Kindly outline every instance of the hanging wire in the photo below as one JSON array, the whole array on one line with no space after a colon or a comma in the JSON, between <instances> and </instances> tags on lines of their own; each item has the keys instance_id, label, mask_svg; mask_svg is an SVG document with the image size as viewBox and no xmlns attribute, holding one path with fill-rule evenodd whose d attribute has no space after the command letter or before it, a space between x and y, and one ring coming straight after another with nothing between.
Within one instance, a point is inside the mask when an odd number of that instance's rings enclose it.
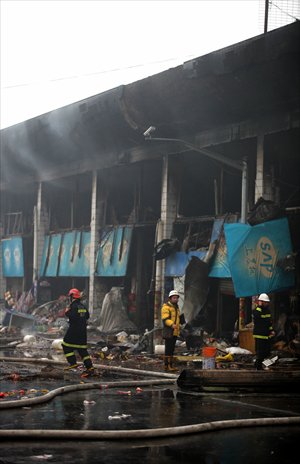
<instances>
[{"instance_id":1,"label":"hanging wire","mask_svg":"<svg viewBox=\"0 0 300 464\"><path fill-rule=\"evenodd\" d=\"M61 81L67 80L78 79L87 77L91 77L104 74L108 74L120 71L126 71L132 69L145 67L151 65L161 64L174 61L179 60L179 57L175 57L173 58L166 58L168 59L154 61L132 65L126 67L122 67L109 69L76 75L70 76L64 76L51 79L44 81L35 81L24 83L17 84L13 85L3 86L2 89L10 89L20 87L30 86L35 85L39 83L45 83ZM196 56L196 54L190 54L183 57L182 60L190 59Z\"/></svg>"},{"instance_id":2,"label":"hanging wire","mask_svg":"<svg viewBox=\"0 0 300 464\"><path fill-rule=\"evenodd\" d=\"M288 16L296 21L299 21L299 18L296 17L286 11L280 7L275 3L271 0L269 0L269 4L274 6L282 12Z\"/></svg>"}]
</instances>

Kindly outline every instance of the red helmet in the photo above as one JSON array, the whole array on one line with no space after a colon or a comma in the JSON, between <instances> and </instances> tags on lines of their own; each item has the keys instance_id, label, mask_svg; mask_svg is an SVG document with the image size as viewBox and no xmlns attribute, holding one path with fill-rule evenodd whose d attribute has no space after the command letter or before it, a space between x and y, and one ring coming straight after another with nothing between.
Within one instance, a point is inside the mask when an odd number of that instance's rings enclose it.
<instances>
[{"instance_id":1,"label":"red helmet","mask_svg":"<svg viewBox=\"0 0 300 464\"><path fill-rule=\"evenodd\" d=\"M78 289L74 288L70 289L70 290L68 294L68 296L72 296L75 299L80 299L81 297L81 293Z\"/></svg>"}]
</instances>

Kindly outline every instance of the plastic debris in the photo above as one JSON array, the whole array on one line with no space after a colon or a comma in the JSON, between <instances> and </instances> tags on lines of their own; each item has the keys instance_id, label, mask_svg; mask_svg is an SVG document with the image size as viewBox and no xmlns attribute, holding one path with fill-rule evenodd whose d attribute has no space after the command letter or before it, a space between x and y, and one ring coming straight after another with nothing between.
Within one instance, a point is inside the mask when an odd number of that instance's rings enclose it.
<instances>
[{"instance_id":1,"label":"plastic debris","mask_svg":"<svg viewBox=\"0 0 300 464\"><path fill-rule=\"evenodd\" d=\"M132 416L129 414L116 414L112 416L110 416L112 415L108 416L108 420L122 420L127 419Z\"/></svg>"},{"instance_id":2,"label":"plastic debris","mask_svg":"<svg viewBox=\"0 0 300 464\"><path fill-rule=\"evenodd\" d=\"M232 354L230 353L226 354L228 355L221 356L217 356L216 358L216 362L224 361L227 362L232 362L234 359Z\"/></svg>"},{"instance_id":3,"label":"plastic debris","mask_svg":"<svg viewBox=\"0 0 300 464\"><path fill-rule=\"evenodd\" d=\"M45 460L52 459L53 457L53 455L48 454L45 454L41 455L31 456L32 459L37 460Z\"/></svg>"},{"instance_id":4,"label":"plastic debris","mask_svg":"<svg viewBox=\"0 0 300 464\"><path fill-rule=\"evenodd\" d=\"M275 363L278 359L278 356L276 356L274 357L269 359L265 359L262 364L266 367L268 367Z\"/></svg>"},{"instance_id":5,"label":"plastic debris","mask_svg":"<svg viewBox=\"0 0 300 464\"><path fill-rule=\"evenodd\" d=\"M36 343L36 337L33 335L25 335L23 339L23 342L28 345L32 345L32 344Z\"/></svg>"},{"instance_id":6,"label":"plastic debris","mask_svg":"<svg viewBox=\"0 0 300 464\"><path fill-rule=\"evenodd\" d=\"M62 343L63 339L56 339L52 342L51 346L54 350L61 351L63 350L62 345Z\"/></svg>"},{"instance_id":7,"label":"plastic debris","mask_svg":"<svg viewBox=\"0 0 300 464\"><path fill-rule=\"evenodd\" d=\"M229 347L225 349L226 352L232 354L253 354L249 350L238 347Z\"/></svg>"}]
</instances>

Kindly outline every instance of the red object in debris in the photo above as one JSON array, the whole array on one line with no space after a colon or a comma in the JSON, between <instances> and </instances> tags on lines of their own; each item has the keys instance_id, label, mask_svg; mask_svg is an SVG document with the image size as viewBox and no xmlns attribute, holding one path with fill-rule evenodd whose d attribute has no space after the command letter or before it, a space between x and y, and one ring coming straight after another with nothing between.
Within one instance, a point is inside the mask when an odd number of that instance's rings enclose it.
<instances>
[{"instance_id":1,"label":"red object in debris","mask_svg":"<svg viewBox=\"0 0 300 464\"><path fill-rule=\"evenodd\" d=\"M117 393L119 394L126 395L131 395L131 391L118 391Z\"/></svg>"},{"instance_id":2,"label":"red object in debris","mask_svg":"<svg viewBox=\"0 0 300 464\"><path fill-rule=\"evenodd\" d=\"M20 375L15 373L13 375L12 373L10 377L13 381L17 381L20 380Z\"/></svg>"},{"instance_id":3,"label":"red object in debris","mask_svg":"<svg viewBox=\"0 0 300 464\"><path fill-rule=\"evenodd\" d=\"M129 293L128 296L128 301L133 302L137 301L136 300L136 294L134 293Z\"/></svg>"},{"instance_id":4,"label":"red object in debris","mask_svg":"<svg viewBox=\"0 0 300 464\"><path fill-rule=\"evenodd\" d=\"M140 387L137 387L136 390L137 393L139 393L143 391Z\"/></svg>"},{"instance_id":5,"label":"red object in debris","mask_svg":"<svg viewBox=\"0 0 300 464\"><path fill-rule=\"evenodd\" d=\"M0 392L0 398L2 398L6 397L6 393L2 392Z\"/></svg>"},{"instance_id":6,"label":"red object in debris","mask_svg":"<svg viewBox=\"0 0 300 464\"><path fill-rule=\"evenodd\" d=\"M22 395L26 394L25 393L25 391L23 390L19 390L19 394Z\"/></svg>"}]
</instances>

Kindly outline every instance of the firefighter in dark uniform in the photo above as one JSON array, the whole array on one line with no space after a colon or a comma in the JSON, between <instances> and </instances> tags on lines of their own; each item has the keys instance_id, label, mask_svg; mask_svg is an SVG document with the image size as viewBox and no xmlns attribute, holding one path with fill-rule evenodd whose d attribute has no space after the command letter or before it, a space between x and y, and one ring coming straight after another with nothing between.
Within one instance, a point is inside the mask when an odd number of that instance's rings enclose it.
<instances>
[{"instance_id":1,"label":"firefighter in dark uniform","mask_svg":"<svg viewBox=\"0 0 300 464\"><path fill-rule=\"evenodd\" d=\"M65 313L69 320L69 327L64 337L62 344L63 350L69 365L67 369L77 369L78 367L75 354L75 350L78 352L86 369L81 376L86 377L94 373L94 370L91 358L87 350L87 332L86 328L89 317L89 311L81 301L81 294L79 290L74 288L69 291L68 295L70 298L70 304Z\"/></svg>"},{"instance_id":2,"label":"firefighter in dark uniform","mask_svg":"<svg viewBox=\"0 0 300 464\"><path fill-rule=\"evenodd\" d=\"M272 318L269 307L270 299L266 293L262 293L258 298L257 306L253 311L253 321L254 325L253 330L253 336L255 340L255 344L256 356L255 366L257 370L263 370L263 360L270 356L271 348L271 339L275 333L272 326Z\"/></svg>"}]
</instances>

